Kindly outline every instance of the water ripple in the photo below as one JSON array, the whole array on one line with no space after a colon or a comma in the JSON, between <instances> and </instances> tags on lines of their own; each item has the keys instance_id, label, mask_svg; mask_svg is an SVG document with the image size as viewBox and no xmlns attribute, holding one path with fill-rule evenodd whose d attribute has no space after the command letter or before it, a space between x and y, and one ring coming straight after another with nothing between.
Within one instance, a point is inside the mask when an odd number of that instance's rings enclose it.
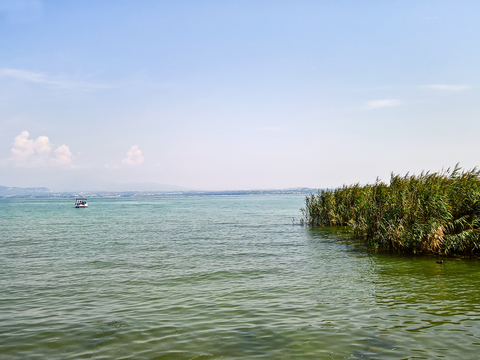
<instances>
[{"instance_id":1,"label":"water ripple","mask_svg":"<svg viewBox=\"0 0 480 360\"><path fill-rule=\"evenodd\" d=\"M69 200L0 200L0 351L2 359L191 359L350 359L428 359L437 357L475 359L480 349L480 263L475 260L451 258L440 265L428 257L410 257L372 253L360 245L347 241L328 229L313 229L290 225L304 201L302 196L221 197L122 199L92 199L88 210L73 209Z\"/></svg>"}]
</instances>

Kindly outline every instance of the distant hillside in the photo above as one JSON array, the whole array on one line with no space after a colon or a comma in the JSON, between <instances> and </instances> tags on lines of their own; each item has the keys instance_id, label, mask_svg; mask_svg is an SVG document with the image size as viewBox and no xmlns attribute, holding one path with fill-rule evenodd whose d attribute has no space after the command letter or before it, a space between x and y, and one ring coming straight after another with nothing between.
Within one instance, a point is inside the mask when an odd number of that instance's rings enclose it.
<instances>
[{"instance_id":1,"label":"distant hillside","mask_svg":"<svg viewBox=\"0 0 480 360\"><path fill-rule=\"evenodd\" d=\"M45 187L33 187L29 188L11 187L0 186L0 196L4 197L7 196L42 196L46 195L52 192L51 190Z\"/></svg>"}]
</instances>

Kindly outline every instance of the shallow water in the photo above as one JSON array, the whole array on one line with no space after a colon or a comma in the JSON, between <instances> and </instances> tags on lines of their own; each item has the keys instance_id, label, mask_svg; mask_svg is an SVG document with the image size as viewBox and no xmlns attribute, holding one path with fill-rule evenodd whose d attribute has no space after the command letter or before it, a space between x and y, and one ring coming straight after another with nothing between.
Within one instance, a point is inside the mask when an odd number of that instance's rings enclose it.
<instances>
[{"instance_id":1,"label":"shallow water","mask_svg":"<svg viewBox=\"0 0 480 360\"><path fill-rule=\"evenodd\" d=\"M477 359L480 349L480 260L451 258L438 265L433 257L412 257L373 253L362 247L347 243L327 229L313 229L292 224L292 217L298 217L304 196L276 195L272 196L218 196L150 198L89 199L89 209L74 209L72 200L0 200L0 359L7 359L262 359L429 359L438 357Z\"/></svg>"}]
</instances>

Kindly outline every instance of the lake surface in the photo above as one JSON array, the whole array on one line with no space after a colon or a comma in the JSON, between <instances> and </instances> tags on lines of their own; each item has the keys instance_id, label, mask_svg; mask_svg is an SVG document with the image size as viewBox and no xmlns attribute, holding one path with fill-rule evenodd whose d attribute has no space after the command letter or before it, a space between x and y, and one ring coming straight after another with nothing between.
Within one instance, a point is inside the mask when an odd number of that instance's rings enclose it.
<instances>
[{"instance_id":1,"label":"lake surface","mask_svg":"<svg viewBox=\"0 0 480 360\"><path fill-rule=\"evenodd\" d=\"M292 225L292 217L298 218L305 199L300 195L274 195L270 196L226 196L90 199L88 209L74 209L72 200L0 200L0 359L13 359L310 359L478 359L480 351L480 261L476 259L448 258L439 265L436 257L413 257L378 254L340 239L330 230Z\"/></svg>"}]
</instances>

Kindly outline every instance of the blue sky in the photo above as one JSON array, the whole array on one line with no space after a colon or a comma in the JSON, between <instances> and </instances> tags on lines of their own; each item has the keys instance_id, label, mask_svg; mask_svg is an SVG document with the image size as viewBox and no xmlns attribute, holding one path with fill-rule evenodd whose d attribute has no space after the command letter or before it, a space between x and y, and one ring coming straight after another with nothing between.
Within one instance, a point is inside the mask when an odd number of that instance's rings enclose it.
<instances>
[{"instance_id":1,"label":"blue sky","mask_svg":"<svg viewBox=\"0 0 480 360\"><path fill-rule=\"evenodd\" d=\"M374 182L377 176L387 181L391 172L404 174L453 167L458 161L464 169L479 165L479 122L480 2L472 1L69 1L0 0L0 186L44 186L61 190L69 186L93 188L100 183L160 183L205 190L307 187L334 187L357 182Z\"/></svg>"}]
</instances>

